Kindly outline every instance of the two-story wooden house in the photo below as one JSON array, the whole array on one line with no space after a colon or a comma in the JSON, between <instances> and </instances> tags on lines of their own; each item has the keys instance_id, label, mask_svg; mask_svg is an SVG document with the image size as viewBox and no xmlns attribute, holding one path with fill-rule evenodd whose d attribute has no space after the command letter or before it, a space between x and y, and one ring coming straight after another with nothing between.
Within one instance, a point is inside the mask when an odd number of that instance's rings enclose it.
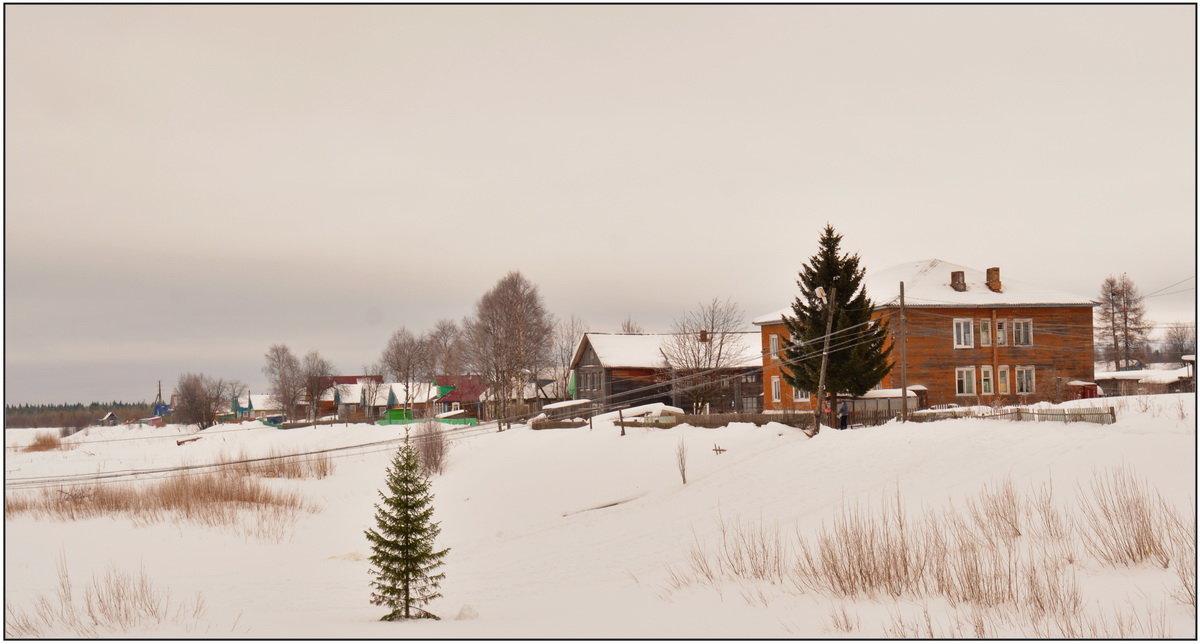
<instances>
[{"instance_id":1,"label":"two-story wooden house","mask_svg":"<svg viewBox=\"0 0 1200 644\"><path fill-rule=\"evenodd\" d=\"M979 270L934 259L908 263L864 276L863 284L875 306L875 319L887 318L894 368L879 386L883 389L900 387L900 333L905 334L909 388L924 389L924 405L1017 403L1085 397L1094 393L1093 302L1080 296L1030 284L1001 279L999 267ZM760 327L764 352L764 406L766 410L810 409L809 392L794 392L783 382L778 352L789 337L781 317L790 313L790 308L753 320ZM904 324L900 320L900 282L905 283Z\"/></svg>"},{"instance_id":2,"label":"two-story wooden house","mask_svg":"<svg viewBox=\"0 0 1200 644\"><path fill-rule=\"evenodd\" d=\"M664 344L673 336L666 334L584 333L579 342L570 365L576 399L591 399L601 411L617 407L658 402L674 406L686 407L698 388L704 387L708 413L751 412L761 411L761 360L755 332L724 333L719 340L728 342L728 352L721 369L703 370L682 373L669 367L663 353ZM706 334L703 341L714 341L715 334Z\"/></svg>"}]
</instances>

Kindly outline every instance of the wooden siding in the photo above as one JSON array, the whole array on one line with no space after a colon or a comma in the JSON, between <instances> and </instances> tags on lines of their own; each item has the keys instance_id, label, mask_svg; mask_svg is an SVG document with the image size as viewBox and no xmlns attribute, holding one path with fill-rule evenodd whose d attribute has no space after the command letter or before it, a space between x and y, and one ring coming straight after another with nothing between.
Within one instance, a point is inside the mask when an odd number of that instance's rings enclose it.
<instances>
[{"instance_id":1,"label":"wooden siding","mask_svg":"<svg viewBox=\"0 0 1200 644\"><path fill-rule=\"evenodd\" d=\"M906 309L907 327L907 369L909 386L922 385L928 388L927 405L952 403L961 405L1058 401L1071 398L1074 392L1065 384L1073 380L1092 381L1094 376L1093 353L1092 306L976 307L911 307ZM781 323L761 325L764 354L764 407L769 410L784 410L790 403L790 389L784 384L783 400L777 404L771 398L771 376L780 375L779 364L769 356L769 335L776 334L787 337L786 327ZM981 346L980 320L1005 320L1006 343L996 346L994 322L992 326L992 346ZM955 348L954 319L972 319L972 344L971 348ZM1015 394L1017 367L1034 367L1034 391L1026 396ZM969 367L973 370L976 395L958 395L956 391L956 369ZM1013 320L1030 320L1032 324L1032 343L1027 346L1014 346L1013 341ZM900 330L898 308L876 310L876 317L888 316L890 340L895 344ZM899 388L899 346L892 351L894 368L880 385L885 388ZM981 394L981 366L992 366L994 394ZM1008 394L998 393L1000 366L1008 366Z\"/></svg>"}]
</instances>

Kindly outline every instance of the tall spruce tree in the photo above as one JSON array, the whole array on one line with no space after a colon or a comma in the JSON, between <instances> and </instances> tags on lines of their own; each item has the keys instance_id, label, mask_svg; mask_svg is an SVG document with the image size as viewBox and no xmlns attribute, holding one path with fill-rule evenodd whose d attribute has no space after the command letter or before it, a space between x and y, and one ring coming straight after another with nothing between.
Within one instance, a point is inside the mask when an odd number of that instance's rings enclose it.
<instances>
[{"instance_id":1,"label":"tall spruce tree","mask_svg":"<svg viewBox=\"0 0 1200 644\"><path fill-rule=\"evenodd\" d=\"M865 271L859 267L859 255L840 254L841 236L827 223L819 242L819 250L801 269L797 283L801 291L792 304L792 315L783 317L791 339L783 348L782 374L785 382L797 390L817 392L829 304L816 294L820 287L828 297L834 293L830 349L826 371L826 391L835 395L842 393L859 396L876 386L891 369L890 348L886 342L888 331L886 321L881 319L877 324L865 324L871 320L873 305L861 283Z\"/></svg>"},{"instance_id":2,"label":"tall spruce tree","mask_svg":"<svg viewBox=\"0 0 1200 644\"><path fill-rule=\"evenodd\" d=\"M418 455L410 445L406 444L400 448L387 472L387 493L380 491L381 503L376 505L376 529L364 531L374 551L369 559L373 576L371 602L392 609L380 621L392 621L400 619L441 618L420 608L441 595L437 591L445 574L435 572L450 549L435 551L434 542L440 531L439 525L431 521L433 511L429 480L420 471Z\"/></svg>"}]
</instances>

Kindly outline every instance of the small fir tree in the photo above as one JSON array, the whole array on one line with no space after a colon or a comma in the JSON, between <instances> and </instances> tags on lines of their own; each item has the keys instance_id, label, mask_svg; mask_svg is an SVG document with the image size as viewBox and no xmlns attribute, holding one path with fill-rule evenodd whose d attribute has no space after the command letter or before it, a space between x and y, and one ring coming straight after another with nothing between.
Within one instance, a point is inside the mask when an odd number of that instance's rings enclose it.
<instances>
[{"instance_id":1,"label":"small fir tree","mask_svg":"<svg viewBox=\"0 0 1200 644\"><path fill-rule=\"evenodd\" d=\"M861 284L865 271L859 267L859 255L840 254L841 237L827 224L820 239L818 252L802 267L797 284L801 291L792 304L792 316L784 315L784 322L791 338L782 351L783 359L782 372L784 381L792 387L804 391L817 392L828 308L830 304L816 294L819 286L827 296L836 292L833 308L830 349L826 371L826 391L860 396L878 384L891 369L889 358L891 347L886 344L888 329L885 319L869 325L874 306Z\"/></svg>"},{"instance_id":2,"label":"small fir tree","mask_svg":"<svg viewBox=\"0 0 1200 644\"><path fill-rule=\"evenodd\" d=\"M379 492L383 503L376 505L376 529L364 531L374 551L369 559L373 576L371 602L392 609L381 621L393 621L399 619L440 618L420 608L441 595L437 591L445 574L436 573L449 549L434 551L434 542L440 531L439 525L431 521L433 511L429 480L421 473L417 452L406 443L400 448L387 472L387 492Z\"/></svg>"}]
</instances>

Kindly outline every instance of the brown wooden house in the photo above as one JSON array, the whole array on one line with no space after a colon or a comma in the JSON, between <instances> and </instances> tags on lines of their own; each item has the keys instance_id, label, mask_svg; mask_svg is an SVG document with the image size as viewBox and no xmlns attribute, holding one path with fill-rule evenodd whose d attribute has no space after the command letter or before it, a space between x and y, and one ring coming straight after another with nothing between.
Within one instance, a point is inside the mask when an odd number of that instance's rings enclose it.
<instances>
[{"instance_id":1,"label":"brown wooden house","mask_svg":"<svg viewBox=\"0 0 1200 644\"><path fill-rule=\"evenodd\" d=\"M687 405L689 380L671 380L686 375L670 370L661 350L667 334L584 333L579 341L570 366L574 382L575 398L593 400L599 412L627 405L642 405L655 402L680 407ZM707 411L711 413L745 412L752 413L761 411L761 372L758 366L760 362L755 333L730 334L738 346L736 357L727 369L721 369L705 376L714 384Z\"/></svg>"},{"instance_id":2,"label":"brown wooden house","mask_svg":"<svg viewBox=\"0 0 1200 644\"><path fill-rule=\"evenodd\" d=\"M934 259L908 263L866 276L864 285L875 306L875 319L886 318L893 347L894 370L880 384L880 388L900 388L899 348L900 320L899 284L904 281L908 385L925 387L922 405L956 404L960 405L1020 403L1063 400L1088 396L1094 389L1092 310L1096 304L1086 298L1036 285L1001 280L999 267L982 271ZM789 338L781 318L790 308L754 320L760 326L764 356L764 406L766 410L811 409L809 392L793 392L782 379L779 350Z\"/></svg>"}]
</instances>

